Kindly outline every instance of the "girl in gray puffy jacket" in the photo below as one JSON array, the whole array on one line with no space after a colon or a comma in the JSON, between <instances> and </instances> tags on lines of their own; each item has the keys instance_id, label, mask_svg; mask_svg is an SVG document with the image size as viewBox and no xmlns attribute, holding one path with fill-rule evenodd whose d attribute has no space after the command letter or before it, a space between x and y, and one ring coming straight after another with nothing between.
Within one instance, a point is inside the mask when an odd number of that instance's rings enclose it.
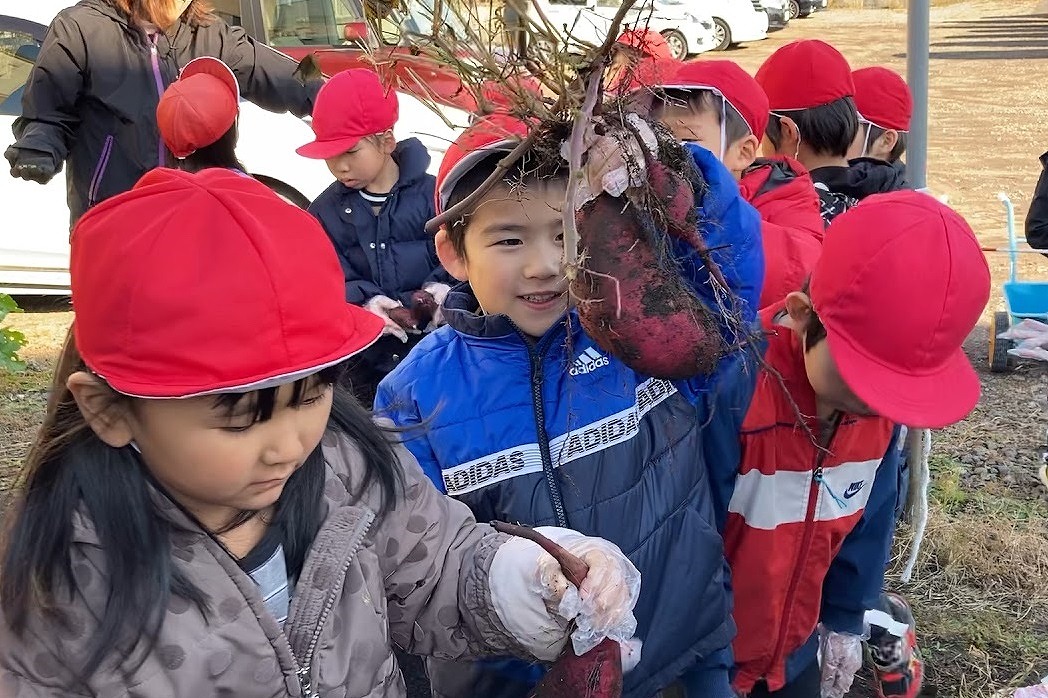
<instances>
[{"instance_id":1,"label":"girl in gray puffy jacket","mask_svg":"<svg viewBox=\"0 0 1048 698\"><path fill-rule=\"evenodd\" d=\"M0 696L404 696L404 683L390 649L395 644L411 653L455 658L495 652L552 661L572 635L574 642L631 638L639 574L614 545L562 529L547 532L591 563L580 613L576 590L539 546L476 523L465 506L436 492L414 461L336 384L343 361L379 337L382 320L343 301L341 271L324 233L310 215L276 197L264 185L229 170L210 169L197 174L158 168L134 187L83 216L72 237L71 276L78 317L58 367L47 415L8 512L0 555Z\"/></svg>"}]
</instances>

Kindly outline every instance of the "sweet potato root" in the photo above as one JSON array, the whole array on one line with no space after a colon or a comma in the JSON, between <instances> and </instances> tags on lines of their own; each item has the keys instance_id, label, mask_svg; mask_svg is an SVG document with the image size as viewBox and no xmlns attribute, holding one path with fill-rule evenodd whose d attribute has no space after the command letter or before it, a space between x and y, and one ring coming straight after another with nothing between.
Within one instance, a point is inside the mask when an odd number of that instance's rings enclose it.
<instances>
[{"instance_id":1,"label":"sweet potato root","mask_svg":"<svg viewBox=\"0 0 1048 698\"><path fill-rule=\"evenodd\" d=\"M709 311L685 283L674 261L666 251L668 242L649 216L626 199L602 194L582 207L576 217L583 254L580 267L570 288L577 301L579 318L584 328L599 346L614 355L640 374L667 379L682 379L712 371L721 350L721 338ZM674 226L678 236L688 235L686 224ZM691 232L695 237L693 204L689 204ZM671 200L668 212L681 208Z\"/></svg>"},{"instance_id":2,"label":"sweet potato root","mask_svg":"<svg viewBox=\"0 0 1048 698\"><path fill-rule=\"evenodd\" d=\"M622 677L621 650L617 642L606 639L596 647L580 656L576 655L570 645L565 649L546 675L528 698L620 698L622 691ZM585 561L570 553L561 546L531 528L493 521L494 528L501 532L526 538L538 544L557 561L568 580L577 587L581 587L589 569Z\"/></svg>"}]
</instances>

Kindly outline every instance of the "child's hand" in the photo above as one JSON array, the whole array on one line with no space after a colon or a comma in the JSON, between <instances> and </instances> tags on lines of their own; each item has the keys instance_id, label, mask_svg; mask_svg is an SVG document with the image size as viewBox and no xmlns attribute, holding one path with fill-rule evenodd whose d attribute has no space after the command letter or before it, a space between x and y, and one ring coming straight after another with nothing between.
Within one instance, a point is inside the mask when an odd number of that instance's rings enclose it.
<instances>
[{"instance_id":1,"label":"child's hand","mask_svg":"<svg viewBox=\"0 0 1048 698\"><path fill-rule=\"evenodd\" d=\"M424 285L422 291L430 295L435 305L429 324L425 329L431 331L444 324L444 317L441 309L450 289L449 285L437 282L432 282Z\"/></svg>"},{"instance_id":2,"label":"child's hand","mask_svg":"<svg viewBox=\"0 0 1048 698\"><path fill-rule=\"evenodd\" d=\"M862 637L849 633L840 633L824 630L821 639L822 674L821 687L822 698L843 698L850 689L855 675L863 664Z\"/></svg>"},{"instance_id":3,"label":"child's hand","mask_svg":"<svg viewBox=\"0 0 1048 698\"><path fill-rule=\"evenodd\" d=\"M390 315L399 308L404 310L401 303L383 295L373 297L364 304L365 309L383 319L385 326L383 330L383 336L394 336L404 343L408 342L408 332Z\"/></svg>"},{"instance_id":4,"label":"child's hand","mask_svg":"<svg viewBox=\"0 0 1048 698\"><path fill-rule=\"evenodd\" d=\"M556 561L537 544L523 538L512 538L498 549L489 572L489 583L494 605L505 627L540 660L550 661L559 656L570 632L575 654L583 654L608 637L627 647L635 632L636 622L633 612L640 590L640 573L615 545L603 539L587 537L567 529L540 526L537 530L586 562L591 567L580 591L567 580Z\"/></svg>"},{"instance_id":5,"label":"child's hand","mask_svg":"<svg viewBox=\"0 0 1048 698\"><path fill-rule=\"evenodd\" d=\"M637 114L629 114L626 118L635 132L625 129L611 130L606 128L603 135L597 135L594 124L588 127L584 137L585 152L583 157L584 177L579 186L578 207L596 197L604 191L612 196L621 196L628 188L641 186L646 183L646 154L657 153L658 147L656 138L649 125ZM562 156L567 158L566 145L562 149Z\"/></svg>"}]
</instances>

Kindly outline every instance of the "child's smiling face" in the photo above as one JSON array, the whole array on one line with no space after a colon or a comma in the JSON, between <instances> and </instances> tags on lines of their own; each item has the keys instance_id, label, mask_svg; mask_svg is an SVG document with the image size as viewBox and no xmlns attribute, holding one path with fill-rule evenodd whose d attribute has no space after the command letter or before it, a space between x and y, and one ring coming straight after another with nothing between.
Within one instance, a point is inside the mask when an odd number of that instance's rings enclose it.
<instances>
[{"instance_id":1,"label":"child's smiling face","mask_svg":"<svg viewBox=\"0 0 1048 698\"><path fill-rule=\"evenodd\" d=\"M563 208L566 186L565 179L534 179L524 186L511 188L504 184L493 187L469 217L464 242L464 255L455 250L444 231L437 235L438 252L445 268L459 280L469 282L485 314L503 314L509 317L521 331L532 337L541 337L564 315L568 306L568 286L563 267Z\"/></svg>"}]
</instances>

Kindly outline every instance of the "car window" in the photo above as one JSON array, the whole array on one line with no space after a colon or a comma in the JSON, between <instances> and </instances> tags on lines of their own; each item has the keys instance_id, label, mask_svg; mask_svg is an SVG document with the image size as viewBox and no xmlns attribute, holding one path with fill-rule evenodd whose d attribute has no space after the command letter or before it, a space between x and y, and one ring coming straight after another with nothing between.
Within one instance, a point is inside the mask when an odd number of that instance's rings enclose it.
<instances>
[{"instance_id":1,"label":"car window","mask_svg":"<svg viewBox=\"0 0 1048 698\"><path fill-rule=\"evenodd\" d=\"M19 31L0 27L0 114L18 116L21 112L21 95L39 50L39 43L30 35Z\"/></svg>"},{"instance_id":2,"label":"car window","mask_svg":"<svg viewBox=\"0 0 1048 698\"><path fill-rule=\"evenodd\" d=\"M263 18L268 44L275 47L320 45L325 46L339 45L343 43L343 28L346 23L353 21L361 21L360 16L352 17L348 7L340 0L262 0Z\"/></svg>"}]
</instances>

